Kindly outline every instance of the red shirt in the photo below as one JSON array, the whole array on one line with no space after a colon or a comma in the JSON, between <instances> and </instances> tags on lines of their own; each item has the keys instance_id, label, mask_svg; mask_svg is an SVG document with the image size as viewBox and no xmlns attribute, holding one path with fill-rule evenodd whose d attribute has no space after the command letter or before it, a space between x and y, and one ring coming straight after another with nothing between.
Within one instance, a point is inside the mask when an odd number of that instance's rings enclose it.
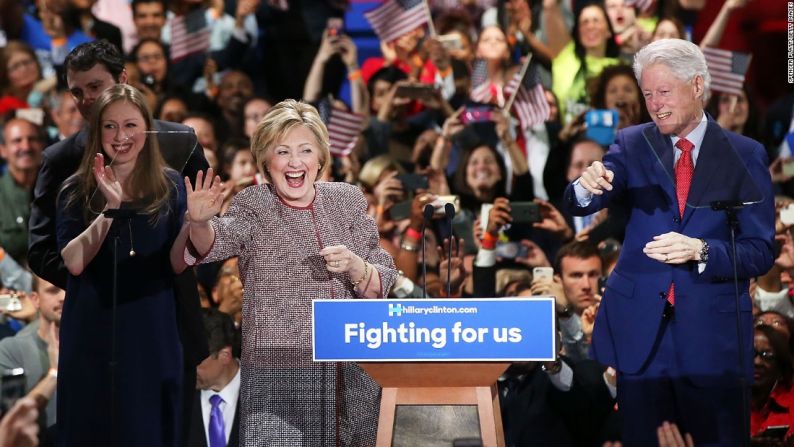
<instances>
[{"instance_id":1,"label":"red shirt","mask_svg":"<svg viewBox=\"0 0 794 447\"><path fill-rule=\"evenodd\" d=\"M792 428L794 428L794 388L790 387L776 386L771 393L768 401L761 410L752 410L751 415L751 436L756 436L771 426L787 425L790 427L785 438L792 436Z\"/></svg>"}]
</instances>

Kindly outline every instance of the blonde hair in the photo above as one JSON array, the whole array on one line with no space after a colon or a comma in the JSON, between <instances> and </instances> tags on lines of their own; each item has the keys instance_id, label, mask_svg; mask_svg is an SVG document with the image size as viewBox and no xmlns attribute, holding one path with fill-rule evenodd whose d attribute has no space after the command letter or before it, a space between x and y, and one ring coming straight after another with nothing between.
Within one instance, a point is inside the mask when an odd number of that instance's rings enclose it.
<instances>
[{"instance_id":1,"label":"blonde hair","mask_svg":"<svg viewBox=\"0 0 794 447\"><path fill-rule=\"evenodd\" d=\"M274 147L282 141L288 132L297 126L302 125L311 131L315 137L319 151L319 157L320 169L316 178L321 178L329 168L331 159L328 132L315 107L299 101L289 99L278 103L267 112L257 126L251 138L251 151L254 157L255 163L262 174L270 183L271 179L266 164Z\"/></svg>"},{"instance_id":2,"label":"blonde hair","mask_svg":"<svg viewBox=\"0 0 794 447\"><path fill-rule=\"evenodd\" d=\"M405 173L405 169L388 154L382 154L367 161L362 167L359 174L359 182L370 191L376 186L381 175L388 169L394 170L401 174Z\"/></svg>"},{"instance_id":3,"label":"blonde hair","mask_svg":"<svg viewBox=\"0 0 794 447\"><path fill-rule=\"evenodd\" d=\"M141 92L128 84L116 84L103 92L93 105L88 127L89 131L88 140L79 168L65 183L62 191L75 184L75 188L71 189L66 197L67 207L78 202L83 205L86 221L92 221L106 204L105 196L97 191L97 184L93 172L95 154L102 153L108 161L110 158L102 146L102 117L106 109L112 104L119 102L125 102L134 106L141 114L146 126L146 131L153 129L153 120L152 115ZM166 175L167 166L161 154L156 134L150 132L138 157L126 187L135 194L134 201L139 205L141 212L149 215L155 223L168 201L172 183Z\"/></svg>"}]
</instances>

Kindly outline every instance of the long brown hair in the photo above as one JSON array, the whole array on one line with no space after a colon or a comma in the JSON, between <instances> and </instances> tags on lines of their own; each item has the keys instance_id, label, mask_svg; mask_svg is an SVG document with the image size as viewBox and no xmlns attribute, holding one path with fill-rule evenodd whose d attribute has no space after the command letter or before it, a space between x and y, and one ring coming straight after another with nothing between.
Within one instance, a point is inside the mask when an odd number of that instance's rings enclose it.
<instances>
[{"instance_id":1,"label":"long brown hair","mask_svg":"<svg viewBox=\"0 0 794 447\"><path fill-rule=\"evenodd\" d=\"M62 192L68 189L66 207L78 203L83 204L86 221L91 222L105 206L106 200L97 187L97 183L93 173L94 158L97 153L102 153L107 159L111 159L102 147L102 117L107 107L116 102L123 101L135 106L141 114L146 124L146 130L154 129L152 115L142 94L135 88L126 84L116 84L103 92L93 105L88 128L89 134L84 154L78 170L65 182ZM139 211L150 216L152 222L156 222L169 200L171 182L166 175L167 166L160 151L156 134L148 133L142 149L138 156L132 172L124 188L134 192L133 201Z\"/></svg>"}]
</instances>

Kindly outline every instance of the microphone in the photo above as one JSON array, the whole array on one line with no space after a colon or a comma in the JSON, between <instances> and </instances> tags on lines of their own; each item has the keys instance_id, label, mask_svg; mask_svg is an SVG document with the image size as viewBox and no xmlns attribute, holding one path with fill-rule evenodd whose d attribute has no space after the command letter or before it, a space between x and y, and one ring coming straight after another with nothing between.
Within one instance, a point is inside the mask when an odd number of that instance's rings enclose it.
<instances>
[{"instance_id":1,"label":"microphone","mask_svg":"<svg viewBox=\"0 0 794 447\"><path fill-rule=\"evenodd\" d=\"M447 219L448 225L449 242L448 247L448 258L447 297L449 298L451 295L451 275L452 265L451 261L452 247L453 244L456 240L453 233L452 222L455 216L455 206L451 203L446 203L444 206L445 214Z\"/></svg>"},{"instance_id":2,"label":"microphone","mask_svg":"<svg viewBox=\"0 0 794 447\"><path fill-rule=\"evenodd\" d=\"M430 204L426 204L423 210L423 216L421 236L422 264L423 286L423 298L426 299L427 297L427 288L426 279L427 267L426 254L425 231L427 223L432 217L435 211L434 206Z\"/></svg>"}]
</instances>

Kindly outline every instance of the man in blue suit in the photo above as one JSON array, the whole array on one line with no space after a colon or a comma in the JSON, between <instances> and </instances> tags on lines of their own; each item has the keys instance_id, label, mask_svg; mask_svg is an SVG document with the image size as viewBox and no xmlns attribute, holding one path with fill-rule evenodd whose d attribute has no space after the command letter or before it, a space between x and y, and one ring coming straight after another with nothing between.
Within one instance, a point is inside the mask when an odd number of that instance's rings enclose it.
<instances>
[{"instance_id":1,"label":"man in blue suit","mask_svg":"<svg viewBox=\"0 0 794 447\"><path fill-rule=\"evenodd\" d=\"M765 151L759 143L722 129L703 112L703 99L711 81L703 54L692 42L669 38L652 43L635 54L634 70L654 122L622 129L602 162L595 162L565 190L565 204L573 214L587 215L610 205L627 207L628 222L621 256L607 283L594 330L592 352L596 359L618 370L618 405L624 417L623 436L625 446L656 446L656 429L664 421L676 422L682 431L691 434L697 446L744 446L743 427L749 424L747 402L753 362L751 315L748 279L765 273L772 266L775 210ZM740 344L737 340L737 321L729 227L725 212L708 208L710 200L758 201L737 211L736 253L740 295Z\"/></svg>"}]
</instances>

